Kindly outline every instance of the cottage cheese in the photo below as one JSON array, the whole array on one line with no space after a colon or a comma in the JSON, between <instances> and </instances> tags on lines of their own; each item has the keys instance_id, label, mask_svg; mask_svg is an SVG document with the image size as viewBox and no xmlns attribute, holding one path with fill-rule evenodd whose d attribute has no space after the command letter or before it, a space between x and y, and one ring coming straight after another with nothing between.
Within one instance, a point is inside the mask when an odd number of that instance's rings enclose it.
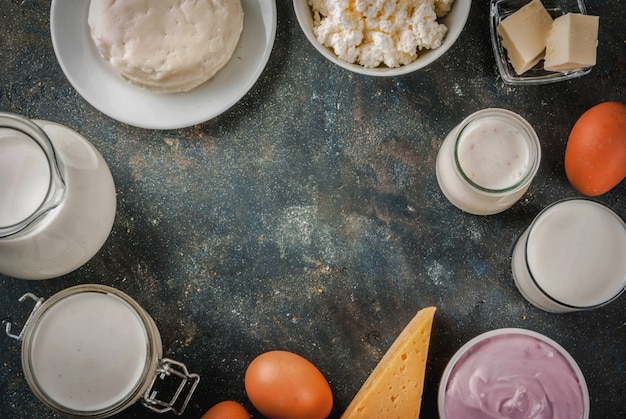
<instances>
[{"instance_id":1,"label":"cottage cheese","mask_svg":"<svg viewBox=\"0 0 626 419\"><path fill-rule=\"evenodd\" d=\"M383 64L389 67L396 67L416 61L419 50L439 48L448 28L437 20L449 12L454 0L307 0L313 11L314 27L314 35L321 44L332 49L339 58L350 63L358 63L366 67L376 67Z\"/></svg>"}]
</instances>

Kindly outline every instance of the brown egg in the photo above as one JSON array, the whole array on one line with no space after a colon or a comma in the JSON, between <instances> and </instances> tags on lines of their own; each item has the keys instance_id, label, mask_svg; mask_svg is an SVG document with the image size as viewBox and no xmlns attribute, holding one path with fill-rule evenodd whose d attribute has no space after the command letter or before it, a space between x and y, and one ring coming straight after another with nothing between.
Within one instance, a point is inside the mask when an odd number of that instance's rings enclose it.
<instances>
[{"instance_id":1,"label":"brown egg","mask_svg":"<svg viewBox=\"0 0 626 419\"><path fill-rule=\"evenodd\" d=\"M223 401L215 405L204 414L200 419L250 419L250 415L246 409L240 404L236 402L232 401Z\"/></svg>"},{"instance_id":2,"label":"brown egg","mask_svg":"<svg viewBox=\"0 0 626 419\"><path fill-rule=\"evenodd\" d=\"M616 102L604 102L589 109L578 119L571 131L566 148L564 165L567 177L574 189L587 196L597 196L607 192L621 182L626 176L626 105Z\"/></svg>"},{"instance_id":3,"label":"brown egg","mask_svg":"<svg viewBox=\"0 0 626 419\"><path fill-rule=\"evenodd\" d=\"M260 355L250 363L245 375L245 386L249 399L258 411L269 419L324 419L329 415L333 404L333 396L328 382L319 370L310 362L301 356L285 351L271 351Z\"/></svg>"}]
</instances>

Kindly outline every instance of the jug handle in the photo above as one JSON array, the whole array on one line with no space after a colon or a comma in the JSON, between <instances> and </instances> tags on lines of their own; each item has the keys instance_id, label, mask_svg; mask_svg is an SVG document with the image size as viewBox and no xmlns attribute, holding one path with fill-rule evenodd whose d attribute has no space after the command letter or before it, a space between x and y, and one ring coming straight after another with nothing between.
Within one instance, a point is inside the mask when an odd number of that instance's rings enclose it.
<instances>
[{"instance_id":1,"label":"jug handle","mask_svg":"<svg viewBox=\"0 0 626 419\"><path fill-rule=\"evenodd\" d=\"M31 293L26 293L20 297L18 301L21 303L25 301L28 298L30 298L36 302L29 316L19 334L15 334L11 332L12 324L10 321L7 321L5 331L8 336L19 341L21 341L28 325L31 320L36 312L43 303L44 302L44 298L37 297L37 296Z\"/></svg>"}]
</instances>

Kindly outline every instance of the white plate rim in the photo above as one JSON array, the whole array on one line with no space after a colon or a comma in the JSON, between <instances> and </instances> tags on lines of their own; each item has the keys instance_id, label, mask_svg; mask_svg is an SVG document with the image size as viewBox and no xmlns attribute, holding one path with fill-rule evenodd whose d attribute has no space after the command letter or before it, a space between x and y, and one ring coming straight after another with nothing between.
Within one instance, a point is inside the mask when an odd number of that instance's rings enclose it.
<instances>
[{"instance_id":1,"label":"white plate rim","mask_svg":"<svg viewBox=\"0 0 626 419\"><path fill-rule=\"evenodd\" d=\"M276 35L277 15L275 0L241 0L244 11L244 26L239 43L231 59L212 79L188 92L167 94L158 94L133 85L119 76L115 71L99 54L91 38L87 21L89 1L79 0L52 0L50 12L50 28L53 47L58 62L67 79L77 92L92 106L109 117L132 126L149 129L179 129L206 122L222 114L238 102L255 84L265 68L270 57Z\"/></svg>"}]
</instances>

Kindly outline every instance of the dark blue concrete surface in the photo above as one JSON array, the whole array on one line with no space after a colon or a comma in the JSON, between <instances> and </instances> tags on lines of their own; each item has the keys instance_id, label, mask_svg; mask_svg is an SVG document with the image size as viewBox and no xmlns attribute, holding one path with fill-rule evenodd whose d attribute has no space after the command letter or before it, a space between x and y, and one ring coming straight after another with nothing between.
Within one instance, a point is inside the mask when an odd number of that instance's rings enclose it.
<instances>
[{"instance_id":1,"label":"dark blue concrete surface","mask_svg":"<svg viewBox=\"0 0 626 419\"><path fill-rule=\"evenodd\" d=\"M246 366L258 353L281 348L306 356L326 375L336 398L332 416L338 418L380 357L417 310L430 305L437 306L421 417L435 418L437 384L447 361L463 343L482 332L499 327L521 327L544 333L563 345L579 363L589 385L593 418L626 417L624 386L626 379L626 298L592 312L558 315L542 312L525 301L515 288L510 271L510 251L517 237L541 209L556 200L577 195L564 176L563 157L568 133L579 115L597 103L610 100L626 102L626 1L588 1L588 13L600 16L599 64L582 79L544 86L510 87L498 77L489 39L487 1L474 1L467 26L454 47L441 59L420 72L395 78L372 78L349 73L326 61L308 42L298 26L290 0L278 0L278 32L271 58L259 81L242 100L218 118L190 128L162 131L139 129L117 122L95 110L72 88L57 63L49 35L49 3L43 0L3 0L0 4L0 110L63 123L89 138L107 160L117 186L118 210L112 234L99 253L82 268L63 277L39 283L0 276L0 319L17 317L17 299L26 291L47 297L71 285L90 282L111 285L133 296L153 317L161 332L166 356L184 362L203 379L184 417L197 418L218 400L233 399L243 403L258 417L246 398L243 383ZM544 151L539 173L526 195L510 211L483 218L462 213L445 200L435 180L435 158L443 138L464 116L485 107L502 107L520 113L536 128ZM29 391L21 371L19 343L0 337L0 418L55 418ZM598 198L626 217L626 183ZM137 404L119 417L138 418L157 417Z\"/></svg>"}]
</instances>

